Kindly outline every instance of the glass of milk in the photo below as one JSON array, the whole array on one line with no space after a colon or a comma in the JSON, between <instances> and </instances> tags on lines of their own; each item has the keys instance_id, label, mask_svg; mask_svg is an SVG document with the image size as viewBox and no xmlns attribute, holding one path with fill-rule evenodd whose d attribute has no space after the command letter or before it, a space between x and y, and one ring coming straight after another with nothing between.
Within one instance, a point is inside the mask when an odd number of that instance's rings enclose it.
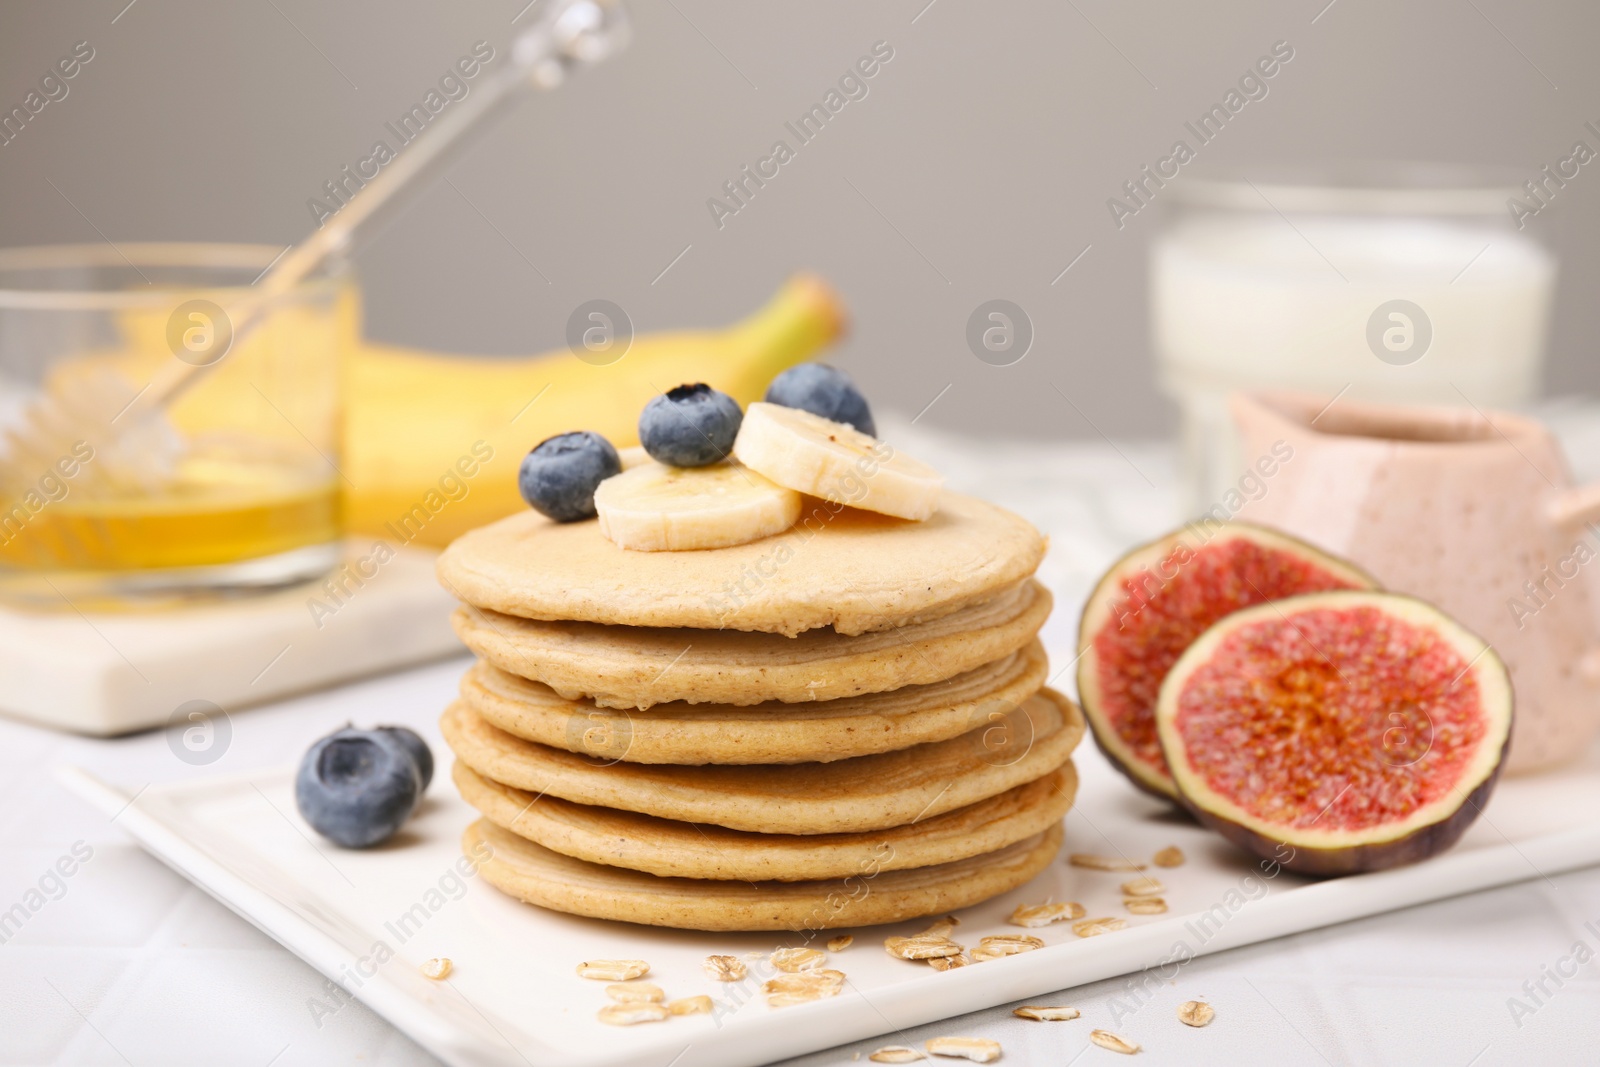
<instances>
[{"instance_id":1,"label":"glass of milk","mask_svg":"<svg viewBox=\"0 0 1600 1067\"><path fill-rule=\"evenodd\" d=\"M1227 393L1240 388L1289 388L1368 400L1504 408L1525 404L1537 395L1556 260L1513 219L1507 199L1527 195L1506 176L1419 170L1378 174L1355 173L1317 180L1193 181L1168 187L1169 216L1154 246L1151 269L1153 331L1161 385L1180 407L1185 514L1204 512L1236 484L1253 457L1241 457L1226 407Z\"/></svg>"}]
</instances>

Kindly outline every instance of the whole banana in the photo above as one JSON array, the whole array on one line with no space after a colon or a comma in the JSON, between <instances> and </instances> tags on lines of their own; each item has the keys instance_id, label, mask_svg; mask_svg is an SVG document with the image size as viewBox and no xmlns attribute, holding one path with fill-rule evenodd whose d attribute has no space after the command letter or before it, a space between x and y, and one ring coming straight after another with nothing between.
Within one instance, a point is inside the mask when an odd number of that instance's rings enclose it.
<instances>
[{"instance_id":1,"label":"whole banana","mask_svg":"<svg viewBox=\"0 0 1600 1067\"><path fill-rule=\"evenodd\" d=\"M565 349L525 359L487 359L439 355L368 343L358 345L347 360L342 467L345 478L345 522L350 531L376 535L393 542L441 546L467 530L524 508L515 483L520 460L533 445L554 434L583 428L602 434L619 448L637 443L637 419L645 403L659 392L685 382L703 381L745 403L759 399L773 377L839 338L845 327L845 313L833 290L816 277L795 276L750 317L721 330L664 332L637 336L620 361L594 366Z\"/></svg>"}]
</instances>

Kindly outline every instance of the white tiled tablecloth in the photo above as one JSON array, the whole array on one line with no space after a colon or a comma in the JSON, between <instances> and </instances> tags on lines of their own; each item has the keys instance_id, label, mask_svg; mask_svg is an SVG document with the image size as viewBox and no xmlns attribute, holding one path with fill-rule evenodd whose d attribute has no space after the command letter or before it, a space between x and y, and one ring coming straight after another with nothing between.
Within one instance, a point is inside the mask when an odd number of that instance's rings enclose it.
<instances>
[{"instance_id":1,"label":"white tiled tablecloth","mask_svg":"<svg viewBox=\"0 0 1600 1067\"><path fill-rule=\"evenodd\" d=\"M0 945L0 1064L265 1065L437 1062L357 1002L318 1022L307 1004L325 990L323 977L129 842L107 818L65 791L51 776L55 764L77 764L127 787L296 761L308 742L343 721L411 723L441 748L432 721L453 693L464 659L368 681L233 715L229 750L211 766L192 767L176 758L162 732L113 741L86 740L0 719L0 912L25 899L40 904ZM1033 1000L1078 1006L1084 1018L1074 1023L1030 1024L998 1008L790 1061L807 1065L865 1062L872 1049L950 1034L993 1037L1004 1043L1006 1064L1108 1063L1113 1053L1088 1045L1090 1027L1110 1028L1146 1046L1139 1062L1158 1064L1317 1063L1321 1064L1600 1064L1600 971L1595 963L1563 963L1581 940L1584 960L1600 951L1600 893L1600 869L1591 868L1202 958L1142 1006L1117 979ZM1077 609L1092 578L1127 545L1158 533L1172 521L1170 451L1155 445L1030 445L939 439L890 421L888 436L947 472L953 486L980 493L1022 512L1050 534L1053 548L1041 574L1059 598L1044 639L1057 663L1069 659ZM1600 418L1593 407L1553 409L1579 475L1600 476ZM1218 1011L1212 1027L1193 1031L1178 1024L1174 1008L1190 997L1207 999Z\"/></svg>"}]
</instances>

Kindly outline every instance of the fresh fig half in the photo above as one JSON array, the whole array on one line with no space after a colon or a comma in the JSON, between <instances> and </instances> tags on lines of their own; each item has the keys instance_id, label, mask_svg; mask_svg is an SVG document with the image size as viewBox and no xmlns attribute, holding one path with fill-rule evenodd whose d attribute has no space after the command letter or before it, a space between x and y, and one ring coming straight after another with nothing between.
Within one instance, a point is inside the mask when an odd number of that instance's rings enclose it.
<instances>
[{"instance_id":1,"label":"fresh fig half","mask_svg":"<svg viewBox=\"0 0 1600 1067\"><path fill-rule=\"evenodd\" d=\"M1290 596L1335 589L1375 589L1378 583L1355 566L1288 535L1255 524L1210 522L1192 524L1126 554L1103 576L1086 603L1079 625L1077 682L1080 702L1100 750L1136 785L1159 798L1178 799L1157 738L1154 711L1163 678L1189 645L1218 620L1245 607Z\"/></svg>"},{"instance_id":2,"label":"fresh fig half","mask_svg":"<svg viewBox=\"0 0 1600 1067\"><path fill-rule=\"evenodd\" d=\"M1513 693L1505 665L1489 645L1438 609L1413 597L1381 592L1339 591L1295 597L1250 608L1226 617L1193 642L1166 676L1155 712L1160 743L1183 800L1196 817L1251 853L1296 872L1325 875L1382 869L1424 859L1452 846L1480 812L1501 772L1513 716Z\"/></svg>"}]
</instances>

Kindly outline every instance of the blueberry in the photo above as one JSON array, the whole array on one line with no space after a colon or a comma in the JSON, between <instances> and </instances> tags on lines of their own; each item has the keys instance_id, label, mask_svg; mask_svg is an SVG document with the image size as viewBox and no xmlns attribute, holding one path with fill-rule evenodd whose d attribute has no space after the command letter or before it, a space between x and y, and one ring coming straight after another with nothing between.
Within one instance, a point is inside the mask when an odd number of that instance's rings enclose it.
<instances>
[{"instance_id":1,"label":"blueberry","mask_svg":"<svg viewBox=\"0 0 1600 1067\"><path fill-rule=\"evenodd\" d=\"M524 456L519 470L518 487L523 499L538 512L559 522L571 522L596 516L594 494L601 481L621 472L621 462L616 449L604 438L592 432L581 431L562 434L546 439Z\"/></svg>"},{"instance_id":2,"label":"blueberry","mask_svg":"<svg viewBox=\"0 0 1600 1067\"><path fill-rule=\"evenodd\" d=\"M874 420L867 401L844 372L825 363L810 362L797 365L778 375L769 386L764 398L766 402L807 411L825 418L852 426L863 433L876 437Z\"/></svg>"},{"instance_id":3,"label":"blueberry","mask_svg":"<svg viewBox=\"0 0 1600 1067\"><path fill-rule=\"evenodd\" d=\"M702 383L679 385L654 398L645 406L639 421L639 434L642 446L651 457L664 464L680 467L700 467L721 461L729 457L744 414L733 398Z\"/></svg>"},{"instance_id":4,"label":"blueberry","mask_svg":"<svg viewBox=\"0 0 1600 1067\"><path fill-rule=\"evenodd\" d=\"M398 740L407 748L418 768L421 782L421 791L425 792L431 782L434 770L434 760L430 749L422 737L408 727L400 726L377 726L374 731L387 734Z\"/></svg>"},{"instance_id":5,"label":"blueberry","mask_svg":"<svg viewBox=\"0 0 1600 1067\"><path fill-rule=\"evenodd\" d=\"M303 757L295 781L295 799L301 815L318 833L344 847L362 848L377 844L394 834L414 810L422 792L422 774L407 744L391 733L346 727L317 741Z\"/></svg>"}]
</instances>

